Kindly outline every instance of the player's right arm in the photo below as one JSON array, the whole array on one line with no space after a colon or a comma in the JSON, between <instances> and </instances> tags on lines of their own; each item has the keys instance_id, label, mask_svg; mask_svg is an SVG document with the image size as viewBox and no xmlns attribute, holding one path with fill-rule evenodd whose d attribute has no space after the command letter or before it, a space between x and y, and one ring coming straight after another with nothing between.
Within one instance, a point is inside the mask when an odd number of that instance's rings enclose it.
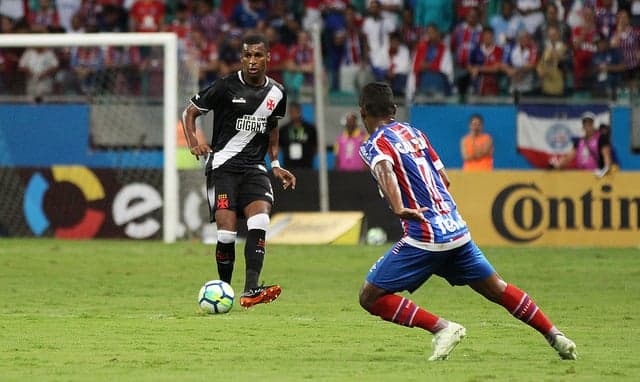
<instances>
[{"instance_id":1,"label":"player's right arm","mask_svg":"<svg viewBox=\"0 0 640 382\"><path fill-rule=\"evenodd\" d=\"M197 137L196 124L196 118L201 115L206 113L211 110L219 109L224 106L224 97L226 86L224 79L220 79L210 85L191 98L190 103L183 112L182 117L182 123L185 136L191 153L197 157L207 155L213 151L211 147L205 142L199 142Z\"/></svg>"},{"instance_id":2,"label":"player's right arm","mask_svg":"<svg viewBox=\"0 0 640 382\"><path fill-rule=\"evenodd\" d=\"M395 173L391 162L386 160L381 160L374 166L373 173L381 190L388 202L394 214L403 219L422 221L427 221L423 213L429 208L425 207L417 209L405 208L402 201L401 193Z\"/></svg>"},{"instance_id":3,"label":"player's right arm","mask_svg":"<svg viewBox=\"0 0 640 382\"><path fill-rule=\"evenodd\" d=\"M189 104L182 113L182 124L185 137L189 146L190 152L198 158L200 155L204 156L213 151L207 142L199 142L197 134L196 123L196 119L202 112L192 104Z\"/></svg>"}]
</instances>

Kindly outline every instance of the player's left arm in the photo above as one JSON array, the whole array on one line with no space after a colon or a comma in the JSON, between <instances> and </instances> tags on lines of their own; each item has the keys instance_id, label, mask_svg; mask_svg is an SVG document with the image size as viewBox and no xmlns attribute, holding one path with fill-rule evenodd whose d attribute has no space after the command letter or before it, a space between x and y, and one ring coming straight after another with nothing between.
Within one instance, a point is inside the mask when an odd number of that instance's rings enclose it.
<instances>
[{"instance_id":1,"label":"player's left arm","mask_svg":"<svg viewBox=\"0 0 640 382\"><path fill-rule=\"evenodd\" d=\"M419 221L427 221L423 213L429 208L425 207L414 209L404 207L402 200L401 193L395 173L391 162L387 160L381 160L373 167L373 173L381 190L388 202L394 214L400 218Z\"/></svg>"},{"instance_id":2,"label":"player's left arm","mask_svg":"<svg viewBox=\"0 0 640 382\"><path fill-rule=\"evenodd\" d=\"M277 126L278 121L274 119L268 121L269 135L269 140L267 152L270 159L273 173L276 178L281 181L283 188L286 189L290 187L295 190L296 182L296 177L289 171L281 167L278 160L279 146L279 130Z\"/></svg>"}]
</instances>

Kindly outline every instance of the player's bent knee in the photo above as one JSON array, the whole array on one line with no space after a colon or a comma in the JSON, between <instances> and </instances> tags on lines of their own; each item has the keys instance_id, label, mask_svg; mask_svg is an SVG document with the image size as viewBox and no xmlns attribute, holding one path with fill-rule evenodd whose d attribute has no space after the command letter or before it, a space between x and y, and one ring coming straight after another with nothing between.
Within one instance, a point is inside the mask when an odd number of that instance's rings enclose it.
<instances>
[{"instance_id":1,"label":"player's bent knee","mask_svg":"<svg viewBox=\"0 0 640 382\"><path fill-rule=\"evenodd\" d=\"M369 284L365 284L360 290L359 295L359 303L362 308L371 313L371 309L377 299L380 297L369 288L368 287Z\"/></svg>"},{"instance_id":2,"label":"player's bent knee","mask_svg":"<svg viewBox=\"0 0 640 382\"><path fill-rule=\"evenodd\" d=\"M269 225L270 219L268 214L264 213L260 213L247 218L247 229L250 230L257 229L266 231Z\"/></svg>"},{"instance_id":3,"label":"player's bent knee","mask_svg":"<svg viewBox=\"0 0 640 382\"><path fill-rule=\"evenodd\" d=\"M237 232L224 230L218 230L217 233L217 238L218 242L223 243L232 243L236 242Z\"/></svg>"}]
</instances>

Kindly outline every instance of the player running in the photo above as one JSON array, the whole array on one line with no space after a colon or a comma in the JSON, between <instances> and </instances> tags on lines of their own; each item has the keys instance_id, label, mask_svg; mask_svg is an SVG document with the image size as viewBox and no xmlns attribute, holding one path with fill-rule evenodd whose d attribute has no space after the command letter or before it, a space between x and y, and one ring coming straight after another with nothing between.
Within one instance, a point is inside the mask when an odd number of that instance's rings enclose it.
<instances>
[{"instance_id":1,"label":"player running","mask_svg":"<svg viewBox=\"0 0 640 382\"><path fill-rule=\"evenodd\" d=\"M370 168L393 213L401 219L405 236L372 266L360 291L359 298L361 306L370 313L390 322L410 327L417 326L434 334L433 343L434 349L429 361L445 360L466 334L466 329L461 325L437 316L419 307L414 302L394 293L406 290L412 293L435 274L444 278L452 285L468 285L489 300L503 306L514 316L540 332L563 359L576 359L576 345L554 326L528 295L517 287L502 280L471 238L469 230L448 190L449 182L442 163L425 134L408 124L394 121L395 109L391 88L385 83L370 83L362 89L360 100L360 114L371 137L360 147L361 156Z\"/></svg>"},{"instance_id":2,"label":"player running","mask_svg":"<svg viewBox=\"0 0 640 382\"><path fill-rule=\"evenodd\" d=\"M184 132L192 155L206 157L206 174L207 194L211 221L217 223L216 261L220 279L230 284L234 267L238 217L246 216L248 232L245 245L246 275L244 291L240 299L241 306L248 308L256 304L272 302L281 294L281 287L277 285L259 286L258 281L262 269L265 252L265 237L274 197L264 158L268 152L273 173L285 189L290 188L295 189L296 179L294 175L280 166L278 160L278 135L277 120L285 116L287 96L282 85L265 75L269 54L268 41L263 36L249 35L243 41L241 58L242 69L217 80L194 96L183 113ZM214 111L213 131L211 145L197 143L195 118L210 111Z\"/></svg>"}]
</instances>

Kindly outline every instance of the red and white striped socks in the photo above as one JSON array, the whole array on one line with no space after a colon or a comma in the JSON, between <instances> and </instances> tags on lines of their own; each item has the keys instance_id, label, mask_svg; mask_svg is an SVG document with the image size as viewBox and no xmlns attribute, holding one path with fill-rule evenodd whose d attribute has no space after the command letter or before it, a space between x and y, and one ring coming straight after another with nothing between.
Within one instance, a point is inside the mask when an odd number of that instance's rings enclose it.
<instances>
[{"instance_id":1,"label":"red and white striped socks","mask_svg":"<svg viewBox=\"0 0 640 382\"><path fill-rule=\"evenodd\" d=\"M501 305L507 309L513 316L537 330L545 336L549 334L553 327L553 325L532 299L524 292L515 286L510 284L508 284L502 296Z\"/></svg>"},{"instance_id":2,"label":"red and white striped socks","mask_svg":"<svg viewBox=\"0 0 640 382\"><path fill-rule=\"evenodd\" d=\"M430 313L416 305L413 301L398 295L392 294L388 294L377 299L369 311L372 315L379 316L384 320L408 327L418 327L434 333L442 329L447 326L448 322Z\"/></svg>"}]
</instances>

